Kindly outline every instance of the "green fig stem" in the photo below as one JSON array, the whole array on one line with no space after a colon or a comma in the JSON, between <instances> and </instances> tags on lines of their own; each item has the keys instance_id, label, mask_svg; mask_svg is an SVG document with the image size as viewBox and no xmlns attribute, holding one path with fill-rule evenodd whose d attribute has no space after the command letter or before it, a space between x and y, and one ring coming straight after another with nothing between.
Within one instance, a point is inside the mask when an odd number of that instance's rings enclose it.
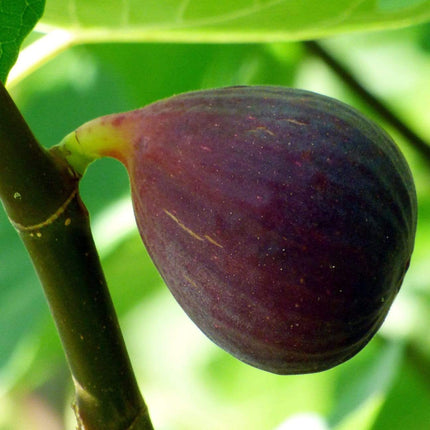
<instances>
[{"instance_id":1,"label":"green fig stem","mask_svg":"<svg viewBox=\"0 0 430 430\"><path fill-rule=\"evenodd\" d=\"M78 194L78 177L63 160L45 150L39 145L5 88L0 83L0 197L11 221L16 228L30 255L40 279L62 342L76 389L74 407L80 429L91 430L153 430L146 406L139 391L132 369L90 230L88 214Z\"/></svg>"},{"instance_id":2,"label":"green fig stem","mask_svg":"<svg viewBox=\"0 0 430 430\"><path fill-rule=\"evenodd\" d=\"M367 104L385 121L407 140L415 150L421 154L428 163L430 163L430 145L413 131L395 112L382 101L365 88L352 73L323 47L320 43L313 41L307 41L303 44L309 52L322 60L347 86Z\"/></svg>"},{"instance_id":3,"label":"green fig stem","mask_svg":"<svg viewBox=\"0 0 430 430\"><path fill-rule=\"evenodd\" d=\"M132 119L135 112L129 113L108 115L94 119L82 125L72 132L65 136L59 144L49 150L55 156L65 161L75 173L79 177L81 177L90 163L99 158L109 156L117 159L126 164L133 131L136 126Z\"/></svg>"},{"instance_id":4,"label":"green fig stem","mask_svg":"<svg viewBox=\"0 0 430 430\"><path fill-rule=\"evenodd\" d=\"M89 164L99 157L97 154L90 154L83 151L82 147L77 139L76 134L76 130L63 138L59 144L55 146L50 149L51 154L55 155L65 160L70 166L74 171L78 177L82 177L84 174Z\"/></svg>"}]
</instances>

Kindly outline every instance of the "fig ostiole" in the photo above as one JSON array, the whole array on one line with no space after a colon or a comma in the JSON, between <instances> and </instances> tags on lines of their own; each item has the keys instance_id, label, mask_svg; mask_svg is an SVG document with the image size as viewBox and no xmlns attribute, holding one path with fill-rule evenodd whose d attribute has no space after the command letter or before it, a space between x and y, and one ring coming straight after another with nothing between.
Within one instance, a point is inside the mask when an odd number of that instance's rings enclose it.
<instances>
[{"instance_id":1,"label":"fig ostiole","mask_svg":"<svg viewBox=\"0 0 430 430\"><path fill-rule=\"evenodd\" d=\"M416 194L410 169L396 145L383 130L356 110L334 99L307 91L267 86L242 86L190 92L159 101L135 111L109 115L88 122L66 137L58 148L79 174L83 174L87 164L99 156L111 156L123 161L129 173L136 220L144 244L174 297L197 326L215 343L242 361L264 370L280 374L310 373L328 369L349 359L365 346L381 326L400 287L413 251L417 212Z\"/></svg>"}]
</instances>

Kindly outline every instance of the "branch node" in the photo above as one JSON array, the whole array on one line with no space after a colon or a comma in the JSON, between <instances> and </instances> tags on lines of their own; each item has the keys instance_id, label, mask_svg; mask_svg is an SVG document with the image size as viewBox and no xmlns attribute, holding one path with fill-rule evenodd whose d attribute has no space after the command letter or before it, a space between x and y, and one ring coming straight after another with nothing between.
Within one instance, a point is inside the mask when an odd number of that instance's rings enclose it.
<instances>
[{"instance_id":1,"label":"branch node","mask_svg":"<svg viewBox=\"0 0 430 430\"><path fill-rule=\"evenodd\" d=\"M29 232L37 230L39 231L45 227L49 226L61 216L66 210L72 200L74 199L78 192L78 187L75 187L69 196L59 208L45 220L39 223L32 225L27 226L14 221L9 217L9 220L16 230L20 232ZM67 226L70 222L69 217L66 221L65 221Z\"/></svg>"}]
</instances>

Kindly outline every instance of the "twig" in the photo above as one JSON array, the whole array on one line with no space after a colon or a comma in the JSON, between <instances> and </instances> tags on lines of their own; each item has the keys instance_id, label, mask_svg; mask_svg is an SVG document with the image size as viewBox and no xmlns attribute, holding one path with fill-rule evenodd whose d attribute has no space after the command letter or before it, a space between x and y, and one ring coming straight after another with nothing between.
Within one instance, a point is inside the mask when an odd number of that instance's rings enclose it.
<instances>
[{"instance_id":1,"label":"twig","mask_svg":"<svg viewBox=\"0 0 430 430\"><path fill-rule=\"evenodd\" d=\"M12 222L17 229L31 257L42 284L60 335L76 388L75 410L80 428L87 430L153 430L152 425L133 373L90 230L88 214L79 197L77 188L78 180L61 161L57 160L39 145L3 85L0 85L0 197Z\"/></svg>"},{"instance_id":2,"label":"twig","mask_svg":"<svg viewBox=\"0 0 430 430\"><path fill-rule=\"evenodd\" d=\"M400 133L426 160L430 164L430 145L419 136L392 110L383 102L365 88L350 71L317 42L313 41L304 41L304 45L310 53L318 57L338 75L347 86L348 86L380 116L384 120Z\"/></svg>"}]
</instances>

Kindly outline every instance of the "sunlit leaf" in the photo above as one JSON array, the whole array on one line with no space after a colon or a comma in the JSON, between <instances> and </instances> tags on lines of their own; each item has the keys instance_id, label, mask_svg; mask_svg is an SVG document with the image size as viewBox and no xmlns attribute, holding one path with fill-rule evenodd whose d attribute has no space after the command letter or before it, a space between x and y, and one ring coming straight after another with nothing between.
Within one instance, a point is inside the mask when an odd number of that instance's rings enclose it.
<instances>
[{"instance_id":1,"label":"sunlit leaf","mask_svg":"<svg viewBox=\"0 0 430 430\"><path fill-rule=\"evenodd\" d=\"M0 80L4 83L10 69L15 62L17 58L21 43L34 26L43 13L45 0L0 0Z\"/></svg>"},{"instance_id":2,"label":"sunlit leaf","mask_svg":"<svg viewBox=\"0 0 430 430\"><path fill-rule=\"evenodd\" d=\"M412 363L406 360L398 373L398 377L372 429L377 430L381 429L398 430L408 429L421 430L428 430L430 421L430 409L428 406L430 403L430 397L428 371L423 372Z\"/></svg>"},{"instance_id":3,"label":"sunlit leaf","mask_svg":"<svg viewBox=\"0 0 430 430\"><path fill-rule=\"evenodd\" d=\"M182 0L155 1L150 0L48 0L43 22L52 26L66 28L76 33L77 37L86 40L121 40L125 39L161 41L259 41L292 40L311 38L318 38L345 31L391 28L399 27L427 21L430 17L430 0L330 0L322 2L311 0L221 0L214 1Z\"/></svg>"},{"instance_id":4,"label":"sunlit leaf","mask_svg":"<svg viewBox=\"0 0 430 430\"><path fill-rule=\"evenodd\" d=\"M399 370L403 351L403 345L399 342L382 342L376 338L362 353L358 355L345 366L340 367L338 380L335 393L335 406L330 417L329 422L334 427L343 421L347 421L361 409L373 409L377 409L389 390ZM372 400L373 404L368 402Z\"/></svg>"}]
</instances>

